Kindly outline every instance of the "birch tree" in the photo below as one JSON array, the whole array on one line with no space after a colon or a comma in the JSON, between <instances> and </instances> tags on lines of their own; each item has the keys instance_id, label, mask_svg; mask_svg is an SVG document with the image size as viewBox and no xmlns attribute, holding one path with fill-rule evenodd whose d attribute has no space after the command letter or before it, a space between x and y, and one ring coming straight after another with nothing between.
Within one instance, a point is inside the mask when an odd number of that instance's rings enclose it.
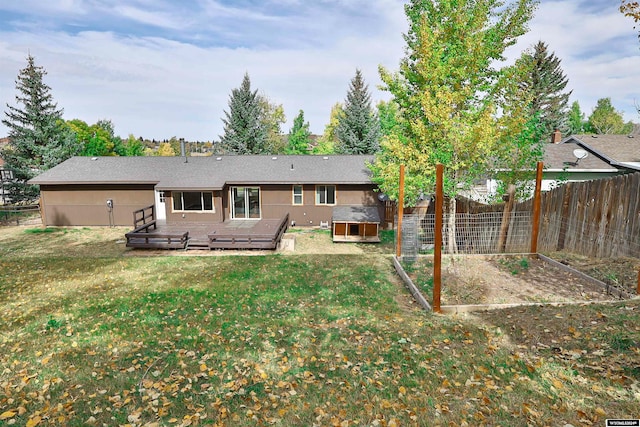
<instances>
[{"instance_id":1,"label":"birch tree","mask_svg":"<svg viewBox=\"0 0 640 427\"><path fill-rule=\"evenodd\" d=\"M401 60L399 72L390 72L383 67L379 69L383 83L382 88L390 93L399 108L398 115L400 134L385 135L381 143L381 150L371 167L373 179L386 194L398 200L398 171L400 163L405 165L405 200L399 202L410 206L415 204L422 194L434 192L435 183L435 165L440 162L445 166L444 189L449 201L448 212L455 214L455 197L461 190L469 187L476 178L485 175L505 129L498 117L505 88L516 83L509 79L509 67L500 67L505 49L514 44L519 36L525 33L536 4L534 0L518 0L508 3L496 0L412 0L404 7L409 23L409 31L405 34L406 56ZM512 132L525 127L526 117L511 117L508 131ZM450 250L455 251L455 239L449 238ZM449 231L454 230L454 224L450 224Z\"/></svg>"}]
</instances>

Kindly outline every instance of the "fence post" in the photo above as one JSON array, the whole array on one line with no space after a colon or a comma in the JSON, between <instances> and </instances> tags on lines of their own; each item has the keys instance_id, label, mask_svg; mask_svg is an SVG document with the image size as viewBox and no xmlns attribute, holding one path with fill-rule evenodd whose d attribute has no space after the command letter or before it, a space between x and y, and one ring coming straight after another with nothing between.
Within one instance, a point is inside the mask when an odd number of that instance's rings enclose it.
<instances>
[{"instance_id":1,"label":"fence post","mask_svg":"<svg viewBox=\"0 0 640 427\"><path fill-rule=\"evenodd\" d=\"M402 256L402 220L403 216L404 194L404 164L400 164L400 169L399 193L398 200L398 212L397 231L396 254L398 258Z\"/></svg>"},{"instance_id":2,"label":"fence post","mask_svg":"<svg viewBox=\"0 0 640 427\"><path fill-rule=\"evenodd\" d=\"M537 162L536 183L533 205L533 219L531 239L531 246L530 253L537 254L537 249L540 221L541 190L541 186L543 171L543 162Z\"/></svg>"},{"instance_id":3,"label":"fence post","mask_svg":"<svg viewBox=\"0 0 640 427\"><path fill-rule=\"evenodd\" d=\"M442 245L443 211L443 164L436 164L436 187L434 243L434 271L433 276L434 280L433 295L433 310L438 313L441 312L441 267Z\"/></svg>"}]
</instances>

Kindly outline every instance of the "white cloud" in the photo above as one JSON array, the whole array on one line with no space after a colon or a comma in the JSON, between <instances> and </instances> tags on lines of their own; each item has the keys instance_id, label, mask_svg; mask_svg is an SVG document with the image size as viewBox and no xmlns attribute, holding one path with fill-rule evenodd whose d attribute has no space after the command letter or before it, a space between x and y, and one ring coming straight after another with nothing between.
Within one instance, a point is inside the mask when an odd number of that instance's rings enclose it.
<instances>
[{"instance_id":1,"label":"white cloud","mask_svg":"<svg viewBox=\"0 0 640 427\"><path fill-rule=\"evenodd\" d=\"M158 12L151 12L138 8L125 5L114 8L114 12L124 18L132 20L141 23L167 29L178 29L184 26L176 19L176 17L168 13Z\"/></svg>"},{"instance_id":2,"label":"white cloud","mask_svg":"<svg viewBox=\"0 0 640 427\"><path fill-rule=\"evenodd\" d=\"M571 101L578 100L582 110L588 116L600 98L610 97L615 107L623 112L626 120L640 121L632 100L640 98L640 56L638 39L631 20L620 13L616 2L587 2L560 0L562 1L543 1L540 5L535 17L531 23L529 32L521 38L517 46L511 50L512 58L518 56L522 50L541 40L548 44L549 48L562 61L561 66L569 80L567 90L573 90Z\"/></svg>"},{"instance_id":3,"label":"white cloud","mask_svg":"<svg viewBox=\"0 0 640 427\"><path fill-rule=\"evenodd\" d=\"M54 98L65 111L65 119L78 118L90 123L103 119L112 119L119 135L133 134L159 140L173 136L196 140L215 140L222 132L222 117L232 89L239 86L245 72L249 73L253 85L274 102L283 104L289 120L282 130L287 133L298 110L303 109L314 133L322 133L333 104L343 101L356 68L360 68L375 100L389 97L376 89L379 84L378 64L395 71L404 52L403 34L407 25L401 0L329 0L314 2L294 0L270 0L248 10L225 6L221 2L198 0L180 3L139 0L135 2L112 2L108 11L93 9L86 11L87 31L66 32L63 19L55 25L23 31L0 26L0 102L12 103L15 95L15 79L29 51L48 72L45 81L51 86ZM616 108L625 110L628 119L635 119L633 101L640 96L635 88L639 73L638 42L631 23L612 7L610 12L589 12L573 0L543 1L527 35L510 54L512 60L525 48L542 39L560 57L575 99L579 100L584 112L589 113L599 97L611 97ZM91 2L70 1L54 3L62 15L91 7ZM0 137L7 131L0 125ZM133 22L153 24L133 26ZM90 21L100 18L99 26ZM34 17L20 17L27 22Z\"/></svg>"}]
</instances>

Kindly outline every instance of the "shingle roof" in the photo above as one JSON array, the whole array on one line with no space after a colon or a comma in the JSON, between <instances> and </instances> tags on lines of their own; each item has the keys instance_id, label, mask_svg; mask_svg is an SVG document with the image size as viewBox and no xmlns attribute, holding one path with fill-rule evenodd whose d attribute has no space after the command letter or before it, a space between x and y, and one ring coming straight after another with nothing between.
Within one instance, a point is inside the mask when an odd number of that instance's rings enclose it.
<instances>
[{"instance_id":1,"label":"shingle roof","mask_svg":"<svg viewBox=\"0 0 640 427\"><path fill-rule=\"evenodd\" d=\"M567 144L553 144L549 143L544 146L544 160L545 169L550 170L585 171L616 171L617 169L594 155L590 155L585 158L580 160L577 164L571 164L577 160L573 152L575 149L580 148L577 144L565 143Z\"/></svg>"},{"instance_id":2,"label":"shingle roof","mask_svg":"<svg viewBox=\"0 0 640 427\"><path fill-rule=\"evenodd\" d=\"M248 184L371 184L370 173L365 163L373 160L373 156L352 156L340 155L318 156L311 155L275 156L261 156L232 156L188 157L186 163L184 157L74 157L43 173L30 181L34 184L107 184L111 183L156 184L158 190L187 189L222 189L225 184L239 185Z\"/></svg>"},{"instance_id":3,"label":"shingle roof","mask_svg":"<svg viewBox=\"0 0 640 427\"><path fill-rule=\"evenodd\" d=\"M332 221L361 222L372 222L379 223L381 221L377 207L353 206L337 206L333 208L332 217Z\"/></svg>"},{"instance_id":4,"label":"shingle roof","mask_svg":"<svg viewBox=\"0 0 640 427\"><path fill-rule=\"evenodd\" d=\"M628 163L636 163L640 162L640 137L637 135L609 135L604 134L600 135L577 135L567 138L562 142L575 142L610 164L614 166L619 166Z\"/></svg>"}]
</instances>

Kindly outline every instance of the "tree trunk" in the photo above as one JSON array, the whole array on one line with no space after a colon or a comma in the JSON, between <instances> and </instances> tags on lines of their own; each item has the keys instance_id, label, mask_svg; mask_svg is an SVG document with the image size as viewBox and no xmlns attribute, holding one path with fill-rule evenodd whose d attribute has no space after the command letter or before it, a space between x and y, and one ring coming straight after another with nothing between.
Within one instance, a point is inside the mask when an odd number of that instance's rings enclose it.
<instances>
[{"instance_id":1,"label":"tree trunk","mask_svg":"<svg viewBox=\"0 0 640 427\"><path fill-rule=\"evenodd\" d=\"M514 184L510 184L507 191L508 197L504 207L497 249L498 253L502 253L506 251L506 245L508 234L509 225L512 211L515 204L515 194L516 188Z\"/></svg>"},{"instance_id":2,"label":"tree trunk","mask_svg":"<svg viewBox=\"0 0 640 427\"><path fill-rule=\"evenodd\" d=\"M448 205L448 223L447 246L449 254L454 254L458 252L458 248L456 240L456 226L455 222L456 216L456 201L455 197L450 197Z\"/></svg>"}]
</instances>

